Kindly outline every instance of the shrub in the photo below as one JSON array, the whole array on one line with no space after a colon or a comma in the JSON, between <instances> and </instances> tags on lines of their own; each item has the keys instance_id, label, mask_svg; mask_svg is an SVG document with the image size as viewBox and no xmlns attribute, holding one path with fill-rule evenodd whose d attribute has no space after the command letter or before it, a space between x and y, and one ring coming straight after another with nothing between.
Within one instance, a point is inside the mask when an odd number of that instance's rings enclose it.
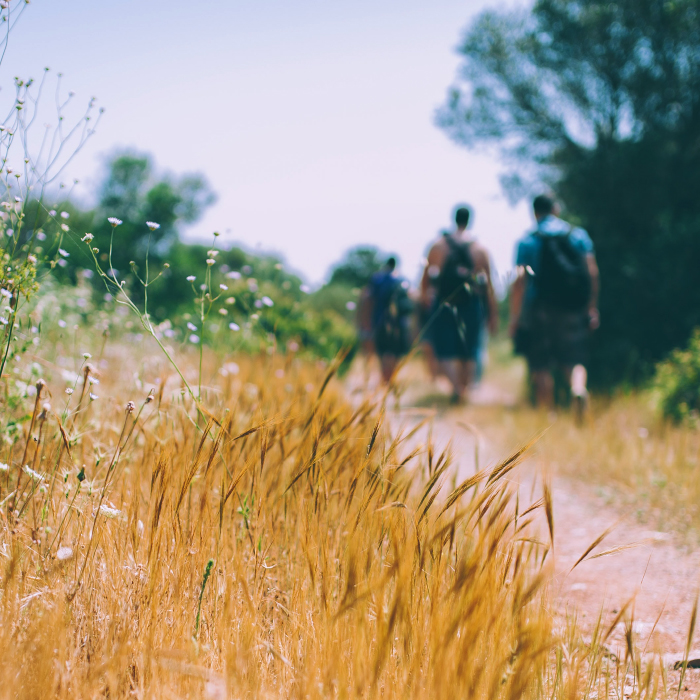
<instances>
[{"instance_id":1,"label":"shrub","mask_svg":"<svg viewBox=\"0 0 700 700\"><path fill-rule=\"evenodd\" d=\"M686 349L675 349L668 358L657 366L654 384L661 410L665 416L677 422L697 422L700 415L700 329L696 329Z\"/></svg>"}]
</instances>

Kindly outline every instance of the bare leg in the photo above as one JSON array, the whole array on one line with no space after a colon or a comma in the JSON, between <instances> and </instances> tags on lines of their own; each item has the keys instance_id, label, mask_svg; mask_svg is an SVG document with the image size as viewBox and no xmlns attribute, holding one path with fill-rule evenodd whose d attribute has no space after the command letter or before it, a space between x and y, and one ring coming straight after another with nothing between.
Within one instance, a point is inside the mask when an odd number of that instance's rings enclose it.
<instances>
[{"instance_id":1,"label":"bare leg","mask_svg":"<svg viewBox=\"0 0 700 700\"><path fill-rule=\"evenodd\" d=\"M587 373L586 368L580 364L570 368L564 368L565 375L571 390L571 395L577 423L581 423L587 408L588 402L587 379Z\"/></svg>"},{"instance_id":2,"label":"bare leg","mask_svg":"<svg viewBox=\"0 0 700 700\"><path fill-rule=\"evenodd\" d=\"M540 407L553 408L554 404L554 380L552 374L546 370L541 370L532 372L532 376L535 387L536 405Z\"/></svg>"},{"instance_id":3,"label":"bare leg","mask_svg":"<svg viewBox=\"0 0 700 700\"><path fill-rule=\"evenodd\" d=\"M468 397L468 392L474 381L476 374L476 367L477 363L473 360L460 362L460 389L459 393L462 400L466 401Z\"/></svg>"},{"instance_id":4,"label":"bare leg","mask_svg":"<svg viewBox=\"0 0 700 700\"><path fill-rule=\"evenodd\" d=\"M452 390L453 400L459 400L462 393L461 384L462 386L460 362L457 360L443 360L441 364L443 372L450 382L452 386Z\"/></svg>"},{"instance_id":5,"label":"bare leg","mask_svg":"<svg viewBox=\"0 0 700 700\"><path fill-rule=\"evenodd\" d=\"M382 377L385 383L389 384L395 372L397 365L397 358L393 355L384 354L380 357L380 361L382 373Z\"/></svg>"}]
</instances>

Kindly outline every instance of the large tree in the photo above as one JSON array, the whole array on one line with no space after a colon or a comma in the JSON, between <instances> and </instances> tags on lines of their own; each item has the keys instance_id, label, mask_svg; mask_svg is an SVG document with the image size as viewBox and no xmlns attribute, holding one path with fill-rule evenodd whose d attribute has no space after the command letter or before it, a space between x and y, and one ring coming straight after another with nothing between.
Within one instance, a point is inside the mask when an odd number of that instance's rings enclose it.
<instances>
[{"instance_id":1,"label":"large tree","mask_svg":"<svg viewBox=\"0 0 700 700\"><path fill-rule=\"evenodd\" d=\"M596 245L602 277L601 328L595 339L592 376L600 385L643 378L656 360L686 340L692 328L700 324L700 287L697 283L696 262L700 256L700 0L537 0L531 10L483 12L468 28L459 47L462 60L458 79L437 119L451 137L463 145L495 144L511 168L502 181L514 198L548 184L557 190L570 216L589 230Z\"/></svg>"}]
</instances>

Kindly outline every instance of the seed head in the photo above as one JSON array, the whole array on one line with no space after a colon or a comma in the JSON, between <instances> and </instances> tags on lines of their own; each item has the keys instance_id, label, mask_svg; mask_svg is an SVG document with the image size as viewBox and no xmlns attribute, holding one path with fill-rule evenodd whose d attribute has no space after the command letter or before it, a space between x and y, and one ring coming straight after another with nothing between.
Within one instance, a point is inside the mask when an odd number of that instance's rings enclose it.
<instances>
[{"instance_id":1,"label":"seed head","mask_svg":"<svg viewBox=\"0 0 700 700\"><path fill-rule=\"evenodd\" d=\"M136 406L134 402L133 401L129 401L126 405L126 412L130 414L131 413L135 410Z\"/></svg>"}]
</instances>

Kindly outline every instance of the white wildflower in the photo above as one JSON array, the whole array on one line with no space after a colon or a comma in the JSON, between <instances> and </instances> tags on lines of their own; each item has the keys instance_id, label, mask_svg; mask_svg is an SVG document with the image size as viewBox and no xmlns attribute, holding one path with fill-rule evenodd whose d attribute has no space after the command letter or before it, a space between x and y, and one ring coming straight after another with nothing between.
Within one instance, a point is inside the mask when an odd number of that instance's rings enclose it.
<instances>
[{"instance_id":1,"label":"white wildflower","mask_svg":"<svg viewBox=\"0 0 700 700\"><path fill-rule=\"evenodd\" d=\"M354 311L356 308L356 303L353 301L348 301L345 306L348 311Z\"/></svg>"},{"instance_id":2,"label":"white wildflower","mask_svg":"<svg viewBox=\"0 0 700 700\"><path fill-rule=\"evenodd\" d=\"M220 290L224 291L228 290L228 286L224 284L219 284L219 286Z\"/></svg>"},{"instance_id":3,"label":"white wildflower","mask_svg":"<svg viewBox=\"0 0 700 700\"><path fill-rule=\"evenodd\" d=\"M90 400L93 401L97 400L99 397L95 394L91 392L89 395Z\"/></svg>"},{"instance_id":4,"label":"white wildflower","mask_svg":"<svg viewBox=\"0 0 700 700\"><path fill-rule=\"evenodd\" d=\"M233 322L232 322L230 323L229 324L229 329L233 331L238 331L240 330L240 326L237 324Z\"/></svg>"},{"instance_id":5,"label":"white wildflower","mask_svg":"<svg viewBox=\"0 0 700 700\"><path fill-rule=\"evenodd\" d=\"M108 222L113 226L111 227L116 227L122 224L122 220L119 219L115 217L108 217Z\"/></svg>"},{"instance_id":6,"label":"white wildflower","mask_svg":"<svg viewBox=\"0 0 700 700\"><path fill-rule=\"evenodd\" d=\"M9 465L4 463L0 462L0 471L2 471L7 472L9 469Z\"/></svg>"},{"instance_id":7,"label":"white wildflower","mask_svg":"<svg viewBox=\"0 0 700 700\"><path fill-rule=\"evenodd\" d=\"M0 324L4 325L8 325L9 322L7 318L3 317L0 316Z\"/></svg>"},{"instance_id":8,"label":"white wildflower","mask_svg":"<svg viewBox=\"0 0 700 700\"><path fill-rule=\"evenodd\" d=\"M36 235L37 240L42 241L46 240L46 235L43 231L39 231Z\"/></svg>"},{"instance_id":9,"label":"white wildflower","mask_svg":"<svg viewBox=\"0 0 700 700\"><path fill-rule=\"evenodd\" d=\"M90 353L86 352L83 353L83 357L85 360L89 360L92 357Z\"/></svg>"},{"instance_id":10,"label":"white wildflower","mask_svg":"<svg viewBox=\"0 0 700 700\"><path fill-rule=\"evenodd\" d=\"M228 310L225 308L220 308L218 312L219 314L224 315L224 316L228 314Z\"/></svg>"},{"instance_id":11,"label":"white wildflower","mask_svg":"<svg viewBox=\"0 0 700 700\"><path fill-rule=\"evenodd\" d=\"M70 559L73 555L73 550L69 547L65 546L59 548L56 553L56 558L61 561L65 561Z\"/></svg>"},{"instance_id":12,"label":"white wildflower","mask_svg":"<svg viewBox=\"0 0 700 700\"><path fill-rule=\"evenodd\" d=\"M219 251L214 249L207 251L207 255L212 258L215 258L219 253Z\"/></svg>"},{"instance_id":13,"label":"white wildflower","mask_svg":"<svg viewBox=\"0 0 700 700\"><path fill-rule=\"evenodd\" d=\"M32 254L30 254L27 259L31 264L36 265L37 261L37 257Z\"/></svg>"},{"instance_id":14,"label":"white wildflower","mask_svg":"<svg viewBox=\"0 0 700 700\"><path fill-rule=\"evenodd\" d=\"M91 242L94 238L93 234L91 233L86 233L82 239L80 239L84 242Z\"/></svg>"},{"instance_id":15,"label":"white wildflower","mask_svg":"<svg viewBox=\"0 0 700 700\"><path fill-rule=\"evenodd\" d=\"M66 394L70 396L71 395L75 392L74 391L72 388L66 388L65 391Z\"/></svg>"},{"instance_id":16,"label":"white wildflower","mask_svg":"<svg viewBox=\"0 0 700 700\"><path fill-rule=\"evenodd\" d=\"M70 255L65 249L59 248L58 251L61 256L65 258L70 256L68 255Z\"/></svg>"},{"instance_id":17,"label":"white wildflower","mask_svg":"<svg viewBox=\"0 0 700 700\"><path fill-rule=\"evenodd\" d=\"M186 277L186 279L187 281L192 283L193 282L196 280L196 276L192 275L190 275Z\"/></svg>"},{"instance_id":18,"label":"white wildflower","mask_svg":"<svg viewBox=\"0 0 700 700\"><path fill-rule=\"evenodd\" d=\"M70 230L68 225L66 224L61 224L61 228L64 232L68 232Z\"/></svg>"},{"instance_id":19,"label":"white wildflower","mask_svg":"<svg viewBox=\"0 0 700 700\"><path fill-rule=\"evenodd\" d=\"M109 506L103 503L100 507L100 513L108 518L114 518L118 517L121 513L119 509Z\"/></svg>"},{"instance_id":20,"label":"white wildflower","mask_svg":"<svg viewBox=\"0 0 700 700\"><path fill-rule=\"evenodd\" d=\"M53 209L49 211L49 215L52 217L55 217L57 212L55 212L57 211Z\"/></svg>"},{"instance_id":21,"label":"white wildflower","mask_svg":"<svg viewBox=\"0 0 700 700\"><path fill-rule=\"evenodd\" d=\"M274 306L274 303L271 298L267 296L263 296L261 301L265 306L270 307Z\"/></svg>"},{"instance_id":22,"label":"white wildflower","mask_svg":"<svg viewBox=\"0 0 700 700\"><path fill-rule=\"evenodd\" d=\"M70 215L68 212L64 211L60 213L61 218L66 219L67 219L71 216Z\"/></svg>"},{"instance_id":23,"label":"white wildflower","mask_svg":"<svg viewBox=\"0 0 700 700\"><path fill-rule=\"evenodd\" d=\"M311 292L311 290L309 286L304 284L301 284L299 288L301 292L307 294Z\"/></svg>"},{"instance_id":24,"label":"white wildflower","mask_svg":"<svg viewBox=\"0 0 700 700\"><path fill-rule=\"evenodd\" d=\"M200 337L195 334L191 334L188 339L190 343L195 344L199 343Z\"/></svg>"},{"instance_id":25,"label":"white wildflower","mask_svg":"<svg viewBox=\"0 0 700 700\"><path fill-rule=\"evenodd\" d=\"M14 234L14 230L10 228L11 229L7 229L6 232L7 237L12 237Z\"/></svg>"},{"instance_id":26,"label":"white wildflower","mask_svg":"<svg viewBox=\"0 0 700 700\"><path fill-rule=\"evenodd\" d=\"M206 263L209 267L210 266L214 265L216 261L212 258L208 258L206 261Z\"/></svg>"},{"instance_id":27,"label":"white wildflower","mask_svg":"<svg viewBox=\"0 0 700 700\"><path fill-rule=\"evenodd\" d=\"M241 273L237 271L231 271L226 274L227 278L232 279L240 279L241 277Z\"/></svg>"},{"instance_id":28,"label":"white wildflower","mask_svg":"<svg viewBox=\"0 0 700 700\"><path fill-rule=\"evenodd\" d=\"M235 297L227 297L225 301L226 304L231 305L235 304L236 300Z\"/></svg>"},{"instance_id":29,"label":"white wildflower","mask_svg":"<svg viewBox=\"0 0 700 700\"><path fill-rule=\"evenodd\" d=\"M0 289L0 296L10 299L12 298L12 294L9 290L2 288L4 289Z\"/></svg>"},{"instance_id":30,"label":"white wildflower","mask_svg":"<svg viewBox=\"0 0 700 700\"><path fill-rule=\"evenodd\" d=\"M150 221L146 221L146 226L152 231L154 231L160 228L160 224Z\"/></svg>"},{"instance_id":31,"label":"white wildflower","mask_svg":"<svg viewBox=\"0 0 700 700\"><path fill-rule=\"evenodd\" d=\"M190 331L194 331L193 332L198 330L197 326L191 322L187 322L187 327Z\"/></svg>"},{"instance_id":32,"label":"white wildflower","mask_svg":"<svg viewBox=\"0 0 700 700\"><path fill-rule=\"evenodd\" d=\"M255 299L254 306L259 309L263 308L263 304L262 300L258 299L256 301Z\"/></svg>"},{"instance_id":33,"label":"white wildflower","mask_svg":"<svg viewBox=\"0 0 700 700\"><path fill-rule=\"evenodd\" d=\"M58 321L58 326L62 328L66 328L67 326L67 325L66 321L62 320L62 319Z\"/></svg>"}]
</instances>

